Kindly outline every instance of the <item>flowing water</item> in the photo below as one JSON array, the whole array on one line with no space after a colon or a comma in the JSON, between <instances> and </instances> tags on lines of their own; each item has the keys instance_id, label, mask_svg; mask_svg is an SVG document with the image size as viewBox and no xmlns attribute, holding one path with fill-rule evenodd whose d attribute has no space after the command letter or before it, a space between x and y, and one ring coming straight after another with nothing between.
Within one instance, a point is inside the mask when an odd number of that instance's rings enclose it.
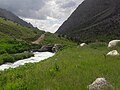
<instances>
[{"instance_id":1,"label":"flowing water","mask_svg":"<svg viewBox=\"0 0 120 90\"><path fill-rule=\"evenodd\" d=\"M55 53L47 52L34 52L34 57L29 58L21 60L19 60L13 63L8 63L0 65L0 70L3 71L6 69L13 68L15 68L21 65L24 65L26 63L32 63L39 62L46 59L55 55Z\"/></svg>"}]
</instances>

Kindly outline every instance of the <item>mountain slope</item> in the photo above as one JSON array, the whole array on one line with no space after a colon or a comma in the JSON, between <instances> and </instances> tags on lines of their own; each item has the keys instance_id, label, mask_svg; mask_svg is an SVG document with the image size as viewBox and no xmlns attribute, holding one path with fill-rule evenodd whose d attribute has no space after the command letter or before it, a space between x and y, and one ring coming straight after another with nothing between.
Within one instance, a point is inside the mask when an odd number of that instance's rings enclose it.
<instances>
[{"instance_id":1,"label":"mountain slope","mask_svg":"<svg viewBox=\"0 0 120 90\"><path fill-rule=\"evenodd\" d=\"M35 40L37 38L43 33L44 33L44 32L37 29L24 27L16 23L11 21L4 18L1 18L0 16L0 65L7 62L14 62L21 59L25 58L29 58L29 57L33 56L33 54L29 52L25 53L23 52L25 51L29 51L33 49L36 49L42 47L39 45L40 46L31 45L31 41Z\"/></svg>"},{"instance_id":2,"label":"mountain slope","mask_svg":"<svg viewBox=\"0 0 120 90\"><path fill-rule=\"evenodd\" d=\"M33 28L32 24L28 23L21 19L17 16L11 12L4 9L0 8L0 17L2 17L17 23L23 26L29 27Z\"/></svg>"},{"instance_id":3,"label":"mountain slope","mask_svg":"<svg viewBox=\"0 0 120 90\"><path fill-rule=\"evenodd\" d=\"M9 20L5 20L4 18L0 18L0 37L3 36L3 38L8 37L19 39L23 39L23 40L31 38L34 38L38 35L43 33L44 32L37 29L30 28L24 27L20 25L18 25L18 24L13 22Z\"/></svg>"},{"instance_id":4,"label":"mountain slope","mask_svg":"<svg viewBox=\"0 0 120 90\"><path fill-rule=\"evenodd\" d=\"M109 40L113 38L118 38L117 36L120 35L120 31L119 29L120 23L118 22L120 22L119 18L120 19L119 15L120 11L120 5L119 7L120 1L116 0L85 0L83 3L78 6L78 7L66 21L60 27L56 33L62 35L68 35L66 36L71 37L77 41L92 42L90 41L100 40L104 41L104 39L105 38L107 38L105 40ZM110 33L112 33L113 36L115 36L115 37L112 37ZM102 34L104 37L101 37Z\"/></svg>"}]
</instances>

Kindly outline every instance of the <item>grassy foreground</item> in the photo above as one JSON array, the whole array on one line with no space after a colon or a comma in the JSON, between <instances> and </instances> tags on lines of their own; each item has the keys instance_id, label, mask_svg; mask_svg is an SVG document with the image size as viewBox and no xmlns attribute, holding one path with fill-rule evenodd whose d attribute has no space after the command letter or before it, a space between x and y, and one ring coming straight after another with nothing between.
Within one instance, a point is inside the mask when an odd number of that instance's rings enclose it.
<instances>
[{"instance_id":1,"label":"grassy foreground","mask_svg":"<svg viewBox=\"0 0 120 90\"><path fill-rule=\"evenodd\" d=\"M0 90L88 90L87 87L87 85L91 84L96 78L101 77L105 77L113 86L115 90L120 90L120 82L119 84L120 78L120 67L119 69L120 61L120 57L111 57L109 56L105 57L105 55L109 50L105 47L108 47L106 45L101 43L96 43L98 44L91 44L83 48L77 47L77 45L73 45L65 47L64 49L60 51L53 57L38 63L31 64L27 64L14 69L10 69L3 72L0 72ZM119 46L118 48L117 47L118 51L120 50Z\"/></svg>"}]
</instances>

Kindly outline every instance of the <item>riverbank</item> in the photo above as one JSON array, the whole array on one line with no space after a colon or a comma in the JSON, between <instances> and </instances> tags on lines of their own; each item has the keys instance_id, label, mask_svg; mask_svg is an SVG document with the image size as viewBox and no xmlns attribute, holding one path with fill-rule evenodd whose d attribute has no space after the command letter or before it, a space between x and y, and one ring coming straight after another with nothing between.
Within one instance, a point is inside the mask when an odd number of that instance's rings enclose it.
<instances>
[{"instance_id":1,"label":"riverbank","mask_svg":"<svg viewBox=\"0 0 120 90\"><path fill-rule=\"evenodd\" d=\"M5 64L0 65L0 70L3 71L6 69L13 68L15 68L19 66L23 65L27 63L33 63L38 62L42 60L44 60L48 58L53 56L55 53L47 52L35 52L33 53L34 57L27 58L25 59L19 60L13 63L9 62Z\"/></svg>"},{"instance_id":2,"label":"riverbank","mask_svg":"<svg viewBox=\"0 0 120 90\"><path fill-rule=\"evenodd\" d=\"M120 64L120 57L113 57L109 56L105 57L104 55L110 50L107 49L107 45L103 43L93 43L95 44L90 44L82 48L76 46L66 47L62 50L56 53L55 56L48 59L44 61L38 62L39 63L26 64L17 68L13 69L5 70L3 73L1 70L0 75L0 89L3 90L88 90L87 86L93 82L96 78L101 77L105 77L108 82L114 87L114 90L120 90L120 82L119 84L120 78L119 80L120 72L120 68L118 68ZM115 48L120 52L120 47Z\"/></svg>"},{"instance_id":3,"label":"riverbank","mask_svg":"<svg viewBox=\"0 0 120 90\"><path fill-rule=\"evenodd\" d=\"M0 65L8 62L11 63L12 63L18 60L32 57L33 55L34 57L34 54L29 52L23 52L25 53L12 54L1 54L0 57Z\"/></svg>"}]
</instances>

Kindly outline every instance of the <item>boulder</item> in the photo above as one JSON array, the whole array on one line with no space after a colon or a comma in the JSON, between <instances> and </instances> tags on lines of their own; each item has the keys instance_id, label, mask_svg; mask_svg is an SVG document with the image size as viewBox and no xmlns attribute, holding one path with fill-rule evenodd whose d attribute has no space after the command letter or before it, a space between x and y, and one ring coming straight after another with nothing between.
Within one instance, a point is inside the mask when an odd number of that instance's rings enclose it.
<instances>
[{"instance_id":1,"label":"boulder","mask_svg":"<svg viewBox=\"0 0 120 90\"><path fill-rule=\"evenodd\" d=\"M57 52L60 48L64 47L63 46L59 44L53 44L55 45L52 44L48 44L50 45L45 45L41 47L38 51L41 52L47 52L45 51L52 52Z\"/></svg>"},{"instance_id":2,"label":"boulder","mask_svg":"<svg viewBox=\"0 0 120 90\"><path fill-rule=\"evenodd\" d=\"M83 47L87 45L86 43L82 43L81 42L80 47Z\"/></svg>"},{"instance_id":3,"label":"boulder","mask_svg":"<svg viewBox=\"0 0 120 90\"><path fill-rule=\"evenodd\" d=\"M52 48L52 52L56 52L63 47L62 45L58 44L54 44L54 46Z\"/></svg>"},{"instance_id":4,"label":"boulder","mask_svg":"<svg viewBox=\"0 0 120 90\"><path fill-rule=\"evenodd\" d=\"M120 55L117 50L113 50L109 52L108 51L107 56L119 56Z\"/></svg>"},{"instance_id":5,"label":"boulder","mask_svg":"<svg viewBox=\"0 0 120 90\"><path fill-rule=\"evenodd\" d=\"M113 86L107 82L108 81L104 78L97 78L93 83L88 86L89 90L103 90L101 89L109 90L113 90Z\"/></svg>"},{"instance_id":6,"label":"boulder","mask_svg":"<svg viewBox=\"0 0 120 90\"><path fill-rule=\"evenodd\" d=\"M53 52L52 49L54 46L55 45L50 44L49 45L45 45L41 47L38 51L40 52L44 52L48 51L49 52Z\"/></svg>"},{"instance_id":7,"label":"boulder","mask_svg":"<svg viewBox=\"0 0 120 90\"><path fill-rule=\"evenodd\" d=\"M108 48L111 48L115 46L119 43L120 43L120 40L113 40L108 43Z\"/></svg>"}]
</instances>

